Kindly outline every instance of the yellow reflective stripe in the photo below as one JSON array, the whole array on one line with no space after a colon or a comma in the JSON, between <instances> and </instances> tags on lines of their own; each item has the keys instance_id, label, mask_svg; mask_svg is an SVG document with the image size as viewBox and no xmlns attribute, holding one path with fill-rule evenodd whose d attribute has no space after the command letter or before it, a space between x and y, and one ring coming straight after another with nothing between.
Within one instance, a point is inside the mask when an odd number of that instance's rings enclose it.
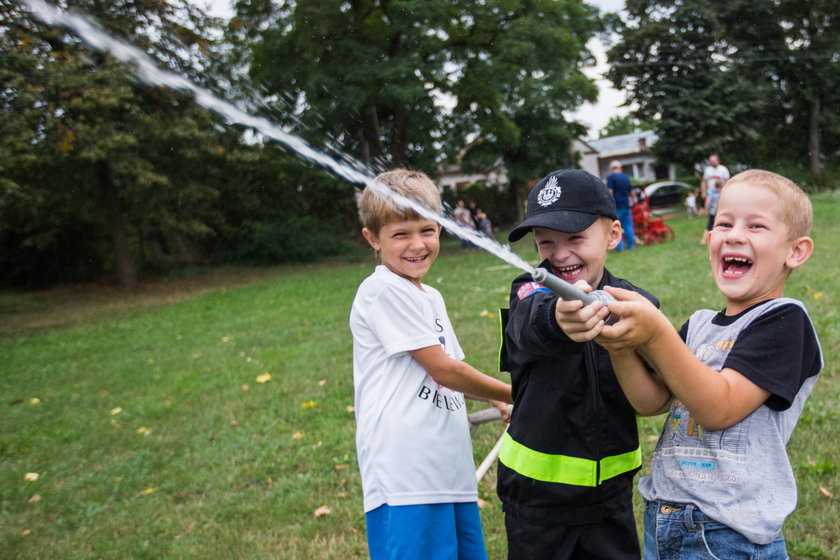
<instances>
[{"instance_id":1,"label":"yellow reflective stripe","mask_svg":"<svg viewBox=\"0 0 840 560\"><path fill-rule=\"evenodd\" d=\"M508 467L523 475L536 480L582 486L595 487L598 483L598 461L563 455L542 453L531 449L515 441L509 434L505 433L498 459ZM601 481L608 479L641 466L641 449L639 447L633 451L605 458L600 461L601 471Z\"/></svg>"},{"instance_id":2,"label":"yellow reflective stripe","mask_svg":"<svg viewBox=\"0 0 840 560\"><path fill-rule=\"evenodd\" d=\"M523 475L536 480L582 486L597 486L597 465L596 461L568 456L542 453L528 448L514 440L510 435L506 433L499 454L500 461L508 467Z\"/></svg>"},{"instance_id":3,"label":"yellow reflective stripe","mask_svg":"<svg viewBox=\"0 0 840 560\"><path fill-rule=\"evenodd\" d=\"M601 460L601 470L600 479L603 481L640 467L642 463L641 447L638 447L634 450L621 454L608 457Z\"/></svg>"}]
</instances>

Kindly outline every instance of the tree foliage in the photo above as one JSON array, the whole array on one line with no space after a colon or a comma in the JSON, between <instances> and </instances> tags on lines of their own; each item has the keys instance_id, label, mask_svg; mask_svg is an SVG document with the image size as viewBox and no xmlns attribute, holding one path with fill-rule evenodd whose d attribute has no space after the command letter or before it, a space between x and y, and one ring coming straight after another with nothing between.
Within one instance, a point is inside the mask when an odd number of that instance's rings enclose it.
<instances>
[{"instance_id":1,"label":"tree foliage","mask_svg":"<svg viewBox=\"0 0 840 560\"><path fill-rule=\"evenodd\" d=\"M628 91L628 100L637 104L640 118L654 120L660 137L655 149L661 158L691 167L712 151L720 151L726 158L748 165L784 167L792 162L811 160L812 179L820 184L824 162L837 159L836 124L832 116L838 108L837 75L832 69L840 58L840 31L836 2L829 0L803 3L791 0L763 1L683 0L671 3L658 0L627 0L626 5L627 20L617 28L621 40L608 52L611 68L608 76L617 87Z\"/></svg>"},{"instance_id":2,"label":"tree foliage","mask_svg":"<svg viewBox=\"0 0 840 560\"><path fill-rule=\"evenodd\" d=\"M547 168L568 163L568 143L584 129L563 114L598 95L594 83L581 72L592 60L585 43L602 26L598 12L579 0L552 1L544 0L488 0L480 3L458 0L400 1L396 0L310 1L272 3L260 0L236 1L237 16L231 24L233 42L252 46L251 75L265 85L268 93L285 104L305 135L327 141L368 164L381 167L409 165L432 171L436 165L462 151L464 165L480 166L503 159L513 180L520 183L540 176Z\"/></svg>"},{"instance_id":3,"label":"tree foliage","mask_svg":"<svg viewBox=\"0 0 840 560\"><path fill-rule=\"evenodd\" d=\"M112 270L129 290L137 284L137 260L156 252L159 259L183 259L189 255L189 245L208 235L217 195L212 169L200 163L220 158L225 152L221 135L213 128L214 118L181 93L142 85L132 78L130 70L106 54L90 51L65 32L40 26L13 2L1 3L0 48L2 55L0 110L0 174L3 178L0 212L4 257L31 264L35 271L20 265L8 268L32 282L49 282L58 277L68 280L96 277L103 271ZM153 52L162 65L181 72L194 71L200 50L207 47L206 40L192 26L207 23L189 4L159 1L107 3L91 1L64 2L95 16L107 30ZM89 256L87 263L73 257L76 251Z\"/></svg>"},{"instance_id":4,"label":"tree foliage","mask_svg":"<svg viewBox=\"0 0 840 560\"><path fill-rule=\"evenodd\" d=\"M643 130L652 130L656 127L654 121L646 121L639 118L634 113L622 116L615 116L611 117L603 129L599 133L599 138L604 138L619 135L627 134Z\"/></svg>"}]
</instances>

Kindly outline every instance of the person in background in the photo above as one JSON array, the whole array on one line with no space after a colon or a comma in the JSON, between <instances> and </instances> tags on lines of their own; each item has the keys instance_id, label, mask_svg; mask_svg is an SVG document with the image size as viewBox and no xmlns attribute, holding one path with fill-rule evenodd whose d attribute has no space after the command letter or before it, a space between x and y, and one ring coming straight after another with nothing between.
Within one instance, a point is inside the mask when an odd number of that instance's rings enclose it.
<instances>
[{"instance_id":1,"label":"person in background","mask_svg":"<svg viewBox=\"0 0 840 560\"><path fill-rule=\"evenodd\" d=\"M688 193L685 199L684 203L688 217L691 218L698 216L698 211L696 197L694 190L693 190Z\"/></svg>"},{"instance_id":2,"label":"person in background","mask_svg":"<svg viewBox=\"0 0 840 560\"><path fill-rule=\"evenodd\" d=\"M701 240L701 244L707 244L709 233L713 227L716 209L719 195L722 188L730 178L730 173L727 167L721 164L719 155L715 153L711 153L708 158L708 164L703 173L701 180L701 191L705 193L704 214L708 216L707 225Z\"/></svg>"},{"instance_id":3,"label":"person in background","mask_svg":"<svg viewBox=\"0 0 840 560\"><path fill-rule=\"evenodd\" d=\"M461 226L467 229L476 229L473 221L471 212L465 205L464 201L459 199L456 203L456 207L452 212L453 219ZM470 242L462 238L460 244L461 249L470 249L474 246Z\"/></svg>"},{"instance_id":4,"label":"person in background","mask_svg":"<svg viewBox=\"0 0 840 560\"><path fill-rule=\"evenodd\" d=\"M492 224L488 216L484 211L479 209L477 215L479 219L479 222L478 226L481 233L487 237L493 238L493 231Z\"/></svg>"},{"instance_id":5,"label":"person in background","mask_svg":"<svg viewBox=\"0 0 840 560\"><path fill-rule=\"evenodd\" d=\"M610 163L610 174L607 178L607 187L614 198L618 220L620 222L623 232L622 239L616 248L617 251L622 251L625 247L629 250L634 248L634 233L631 206L631 194L632 186L629 177L622 172L622 165L619 161L615 160Z\"/></svg>"}]
</instances>

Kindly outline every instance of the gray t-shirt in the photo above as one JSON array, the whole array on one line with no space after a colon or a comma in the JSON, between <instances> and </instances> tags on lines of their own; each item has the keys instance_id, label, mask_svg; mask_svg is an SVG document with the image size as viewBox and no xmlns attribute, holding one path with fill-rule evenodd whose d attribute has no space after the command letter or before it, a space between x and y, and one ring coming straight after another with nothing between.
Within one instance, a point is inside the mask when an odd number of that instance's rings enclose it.
<instances>
[{"instance_id":1,"label":"gray t-shirt","mask_svg":"<svg viewBox=\"0 0 840 560\"><path fill-rule=\"evenodd\" d=\"M706 515L728 526L756 544L770 544L780 533L784 520L794 509L797 497L795 479L785 448L823 364L821 349L812 324L802 303L791 298L780 298L761 303L732 318L708 309L695 312L681 331L688 347L704 363L715 370L734 369L761 387L771 392L771 397L740 422L726 429L711 431L703 428L679 400L673 402L654 454L651 475L640 479L639 490L644 499L696 504Z\"/></svg>"}]
</instances>

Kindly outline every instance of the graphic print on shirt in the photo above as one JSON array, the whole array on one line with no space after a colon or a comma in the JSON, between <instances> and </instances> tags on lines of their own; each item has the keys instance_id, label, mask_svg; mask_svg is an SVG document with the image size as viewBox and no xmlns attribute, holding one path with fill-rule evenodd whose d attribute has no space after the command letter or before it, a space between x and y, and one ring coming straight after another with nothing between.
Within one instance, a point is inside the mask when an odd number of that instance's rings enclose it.
<instances>
[{"instance_id":1,"label":"graphic print on shirt","mask_svg":"<svg viewBox=\"0 0 840 560\"><path fill-rule=\"evenodd\" d=\"M749 428L753 416L748 416L743 420L728 428L713 431L704 429L682 402L677 400L672 404L670 414L665 423L656 452L663 457L671 457L676 464L665 472L667 478L687 478L700 481L738 482L726 464L744 463L746 458ZM734 340L718 340L712 344L704 344L696 349L696 356L705 363L707 358L716 353L728 353L734 345Z\"/></svg>"},{"instance_id":2,"label":"graphic print on shirt","mask_svg":"<svg viewBox=\"0 0 840 560\"><path fill-rule=\"evenodd\" d=\"M451 412L459 410L465 406L465 397L459 392L453 391L441 385L434 386L430 387L427 382L431 380L431 376L427 376L426 381L420 388L417 397L428 402L439 409ZM439 334L438 339L443 350L446 354L446 339L444 333L444 326L441 317L436 316L434 320L434 328Z\"/></svg>"},{"instance_id":3,"label":"graphic print on shirt","mask_svg":"<svg viewBox=\"0 0 840 560\"><path fill-rule=\"evenodd\" d=\"M727 473L726 462L735 463L743 463L746 459L747 436L751 419L749 416L731 427L715 431L707 430L694 418L682 402L677 401L672 405L671 413L666 421L661 438L657 446L657 453L664 457L671 457L676 463L675 468L666 470L665 475L670 478L687 478L704 481L736 482L733 476Z\"/></svg>"}]
</instances>

